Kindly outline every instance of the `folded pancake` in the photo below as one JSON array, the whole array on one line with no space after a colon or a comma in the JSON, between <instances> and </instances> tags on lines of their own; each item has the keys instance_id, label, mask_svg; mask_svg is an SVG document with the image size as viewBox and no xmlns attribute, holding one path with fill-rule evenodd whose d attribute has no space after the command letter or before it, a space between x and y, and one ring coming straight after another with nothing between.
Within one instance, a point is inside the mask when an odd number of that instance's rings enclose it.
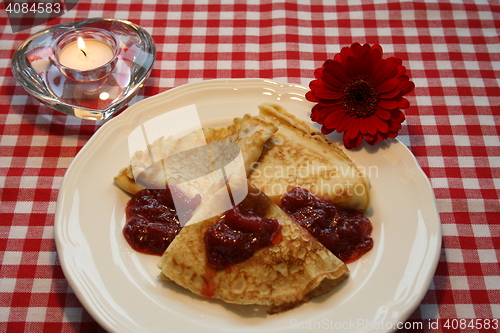
<instances>
[{"instance_id":1,"label":"folded pancake","mask_svg":"<svg viewBox=\"0 0 500 333\"><path fill-rule=\"evenodd\" d=\"M193 196L199 192L200 188L206 188L213 184L220 183L220 173L212 173L228 165L225 173L239 172L242 167L244 173L249 174L253 165L259 158L264 144L277 129L275 125L258 116L246 115L240 118L235 118L232 124L224 127L214 128L204 128L181 137L162 137L153 142L146 151L138 151L131 158L129 166L122 169L114 179L117 185L132 195L145 188L162 188L168 183L178 184L202 178L190 183L190 188L183 188L187 195ZM233 145L222 145L218 143L228 143ZM240 162L231 164L233 160Z\"/></svg>"},{"instance_id":2,"label":"folded pancake","mask_svg":"<svg viewBox=\"0 0 500 333\"><path fill-rule=\"evenodd\" d=\"M307 231L295 222L261 191L249 184L246 198L231 211L195 224L185 226L166 250L158 264L162 278L170 280L200 296L217 298L229 303L264 305L270 314L285 311L326 292L345 279L349 273L347 266L322 245ZM243 239L252 239L252 242L258 242L267 235L270 239L268 244L259 248L249 257L241 261L233 258L246 246L238 246L232 249L223 247ZM279 228L260 234L255 230L271 230L245 215L247 219L242 222L238 220L229 221L230 216L238 216L236 210L274 223L279 223ZM219 241L224 241L224 234L213 230L225 230L232 238L224 246L214 242L213 237ZM219 192L213 198L211 205L217 205ZM227 260L226 266L220 264L221 260ZM264 229L256 229L255 224Z\"/></svg>"},{"instance_id":3,"label":"folded pancake","mask_svg":"<svg viewBox=\"0 0 500 333\"><path fill-rule=\"evenodd\" d=\"M280 105L267 103L258 106L262 117L278 126L278 131L267 141L260 158L249 177L249 180L274 200L295 187L302 187L319 196L329 198L337 205L343 208L365 210L370 206L369 180L336 144L332 142L305 123L289 113Z\"/></svg>"}]
</instances>

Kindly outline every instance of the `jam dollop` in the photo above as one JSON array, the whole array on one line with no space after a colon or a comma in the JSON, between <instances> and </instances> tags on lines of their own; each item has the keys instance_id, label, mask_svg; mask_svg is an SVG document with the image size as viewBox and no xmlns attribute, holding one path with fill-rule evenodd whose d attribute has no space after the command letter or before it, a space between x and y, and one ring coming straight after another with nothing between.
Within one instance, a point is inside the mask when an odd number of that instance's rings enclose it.
<instances>
[{"instance_id":1,"label":"jam dollop","mask_svg":"<svg viewBox=\"0 0 500 333\"><path fill-rule=\"evenodd\" d=\"M161 255L167 248L180 231L182 227L179 221L171 191L168 187L167 189L145 189L140 191L131 198L126 207L126 225L124 226L123 233L130 246L135 250L142 253L157 255ZM177 204L182 203L182 212L188 216L192 213L199 203L199 196L192 199L180 192L175 194L181 199L176 201Z\"/></svg>"},{"instance_id":2,"label":"jam dollop","mask_svg":"<svg viewBox=\"0 0 500 333\"><path fill-rule=\"evenodd\" d=\"M305 189L297 187L285 194L282 199L280 206L286 212L295 220L312 234L317 240L327 248L341 260L346 263L354 261L358 259L373 247L373 240L370 235L372 230L372 225L369 219L364 216L363 212L355 210L347 210L337 207L330 199L318 197Z\"/></svg>"},{"instance_id":3,"label":"jam dollop","mask_svg":"<svg viewBox=\"0 0 500 333\"><path fill-rule=\"evenodd\" d=\"M244 261L251 257L260 249L279 242L281 234L281 227L278 220L264 217L261 216L253 209L237 205L232 209L228 210L219 220L216 224L208 229L205 234L205 243L208 265L216 270L220 270Z\"/></svg>"}]
</instances>

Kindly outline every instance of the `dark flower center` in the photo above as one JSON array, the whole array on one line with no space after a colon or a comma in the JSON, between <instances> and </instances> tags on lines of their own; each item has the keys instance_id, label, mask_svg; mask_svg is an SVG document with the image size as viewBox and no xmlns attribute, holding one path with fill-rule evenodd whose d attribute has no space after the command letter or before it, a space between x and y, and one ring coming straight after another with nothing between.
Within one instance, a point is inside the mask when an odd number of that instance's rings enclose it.
<instances>
[{"instance_id":1,"label":"dark flower center","mask_svg":"<svg viewBox=\"0 0 500 333\"><path fill-rule=\"evenodd\" d=\"M362 77L352 79L345 87L344 90L343 102L346 113L350 115L350 116L366 118L374 114L379 101L376 89L370 81Z\"/></svg>"}]
</instances>

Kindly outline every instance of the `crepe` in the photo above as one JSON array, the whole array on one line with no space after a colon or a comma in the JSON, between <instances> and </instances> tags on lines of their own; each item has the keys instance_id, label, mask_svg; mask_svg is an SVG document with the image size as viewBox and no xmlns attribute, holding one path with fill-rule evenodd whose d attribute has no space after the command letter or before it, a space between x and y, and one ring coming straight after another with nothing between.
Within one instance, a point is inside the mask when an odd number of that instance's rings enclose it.
<instances>
[{"instance_id":1,"label":"crepe","mask_svg":"<svg viewBox=\"0 0 500 333\"><path fill-rule=\"evenodd\" d=\"M130 165L122 169L114 179L118 186L132 195L145 188L164 188L168 183L177 185L188 182L182 189L187 195L193 197L201 192L206 192L210 186L220 187L224 182L216 171L224 168L225 177L233 173L244 173L245 177L249 175L253 165L260 157L264 144L277 129L275 125L258 116L246 115L240 118L235 118L232 124L224 127L214 128L204 128L179 138L173 137L162 137L153 142L146 151L138 151L131 157Z\"/></svg>"},{"instance_id":2,"label":"crepe","mask_svg":"<svg viewBox=\"0 0 500 333\"><path fill-rule=\"evenodd\" d=\"M366 210L370 205L370 184L369 180L339 147L305 123L289 113L281 105L267 103L258 106L262 117L278 126L278 131L274 133L265 146L261 156L249 177L250 181L272 198L276 199L295 187L302 187L319 196L329 198L338 206L349 209Z\"/></svg>"},{"instance_id":3,"label":"crepe","mask_svg":"<svg viewBox=\"0 0 500 333\"><path fill-rule=\"evenodd\" d=\"M215 269L209 266L204 238L207 230L216 224L223 216L216 216L198 223L185 226L166 250L158 264L162 272L161 277L174 282L198 295L217 298L229 303L264 305L271 314L290 309L328 291L347 277L349 273L347 266L322 245L308 232L297 224L263 193L249 184L248 195L239 206L257 211L259 215L278 220L281 225L281 239L278 243L260 249L249 258L224 269ZM212 205L217 205L219 192L213 198Z\"/></svg>"}]
</instances>

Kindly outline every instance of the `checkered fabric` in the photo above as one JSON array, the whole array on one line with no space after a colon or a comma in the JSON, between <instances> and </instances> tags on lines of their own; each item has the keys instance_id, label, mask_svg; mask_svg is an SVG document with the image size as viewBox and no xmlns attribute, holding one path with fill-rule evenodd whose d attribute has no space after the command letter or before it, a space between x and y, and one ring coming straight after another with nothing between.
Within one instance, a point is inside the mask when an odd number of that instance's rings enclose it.
<instances>
[{"instance_id":1,"label":"checkered fabric","mask_svg":"<svg viewBox=\"0 0 500 333\"><path fill-rule=\"evenodd\" d=\"M40 26L13 34L4 8L0 11L0 332L94 332L102 330L84 309L69 286L61 270L53 236L54 213L58 191L65 172L73 158L101 124L60 114L41 104L25 92L12 75L10 64L14 51L27 37L45 27L91 17L109 17L129 20L145 28L156 40L158 55L151 76L135 101L184 84L215 78L267 78L282 82L308 85L313 78L313 70L353 41L381 45L386 55L393 55L402 59L416 88L408 97L412 106L404 112L407 118L398 138L410 148L430 180L435 192L442 225L443 245L436 273L423 301L408 320L414 322L465 318L500 319L500 200L500 3L496 0L428 0L420 1L376 0L300 1L282 0L220 1L214 0L172 1L82 0L65 15ZM442 325L437 329L425 330L435 332L448 331Z\"/></svg>"}]
</instances>

